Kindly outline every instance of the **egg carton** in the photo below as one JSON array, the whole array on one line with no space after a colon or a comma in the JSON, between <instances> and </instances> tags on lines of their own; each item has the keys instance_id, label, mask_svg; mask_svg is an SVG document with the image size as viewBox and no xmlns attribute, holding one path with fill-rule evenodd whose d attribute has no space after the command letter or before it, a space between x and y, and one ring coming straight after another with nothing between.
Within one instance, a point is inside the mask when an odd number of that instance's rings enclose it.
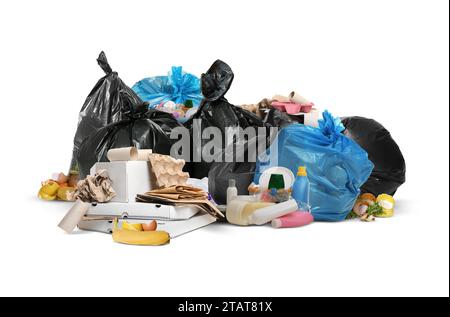
<instances>
[{"instance_id":1,"label":"egg carton","mask_svg":"<svg viewBox=\"0 0 450 317\"><path fill-rule=\"evenodd\" d=\"M185 186L190 174L182 171L186 161L179 159L175 159L170 156L158 154L150 154L149 159L152 166L152 172L154 177L154 181L159 188L164 187L176 186L181 185Z\"/></svg>"}]
</instances>

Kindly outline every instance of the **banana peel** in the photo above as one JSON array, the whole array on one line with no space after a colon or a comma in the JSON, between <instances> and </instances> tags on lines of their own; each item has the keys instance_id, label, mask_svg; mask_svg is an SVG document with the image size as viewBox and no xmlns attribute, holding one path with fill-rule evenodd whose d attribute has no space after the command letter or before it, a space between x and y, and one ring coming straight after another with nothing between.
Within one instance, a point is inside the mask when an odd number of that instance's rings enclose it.
<instances>
[{"instance_id":1,"label":"banana peel","mask_svg":"<svg viewBox=\"0 0 450 317\"><path fill-rule=\"evenodd\" d=\"M46 200L55 200L57 197L57 193L60 187L58 183L54 181L50 180L45 182L44 182L38 193L38 197L41 199Z\"/></svg>"},{"instance_id":2,"label":"banana peel","mask_svg":"<svg viewBox=\"0 0 450 317\"><path fill-rule=\"evenodd\" d=\"M164 231L145 231L129 230L122 228L118 228L117 219L115 219L114 222L112 237L114 242L133 245L150 245L154 246L166 244L170 242L170 237L168 233Z\"/></svg>"},{"instance_id":3,"label":"banana peel","mask_svg":"<svg viewBox=\"0 0 450 317\"><path fill-rule=\"evenodd\" d=\"M129 223L125 221L123 222L122 223L122 228L123 230L134 231L144 231L141 223Z\"/></svg>"},{"instance_id":4,"label":"banana peel","mask_svg":"<svg viewBox=\"0 0 450 317\"><path fill-rule=\"evenodd\" d=\"M75 190L75 188L66 186L60 186L57 192L56 197L61 200L66 201L74 201L74 199L69 198L69 193L73 193Z\"/></svg>"},{"instance_id":5,"label":"banana peel","mask_svg":"<svg viewBox=\"0 0 450 317\"><path fill-rule=\"evenodd\" d=\"M67 184L60 184L53 180L48 180L43 182L41 187L38 193L38 198L49 201L57 200L57 199L65 201L74 201L69 198L68 194L76 190L74 189L76 188L67 186Z\"/></svg>"}]
</instances>

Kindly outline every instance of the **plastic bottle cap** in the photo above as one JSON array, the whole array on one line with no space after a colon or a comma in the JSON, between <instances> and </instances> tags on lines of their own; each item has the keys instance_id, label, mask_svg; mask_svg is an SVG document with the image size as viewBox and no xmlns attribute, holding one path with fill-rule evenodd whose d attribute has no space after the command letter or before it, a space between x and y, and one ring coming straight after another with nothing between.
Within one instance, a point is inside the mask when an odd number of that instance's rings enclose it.
<instances>
[{"instance_id":1,"label":"plastic bottle cap","mask_svg":"<svg viewBox=\"0 0 450 317\"><path fill-rule=\"evenodd\" d=\"M299 166L298 169L297 176L307 176L307 173L306 166Z\"/></svg>"},{"instance_id":2,"label":"plastic bottle cap","mask_svg":"<svg viewBox=\"0 0 450 317\"><path fill-rule=\"evenodd\" d=\"M283 189L285 188L285 184L283 175L281 174L272 174L268 185L268 189Z\"/></svg>"},{"instance_id":3,"label":"plastic bottle cap","mask_svg":"<svg viewBox=\"0 0 450 317\"><path fill-rule=\"evenodd\" d=\"M236 187L236 183L235 179L229 179L229 187Z\"/></svg>"}]
</instances>

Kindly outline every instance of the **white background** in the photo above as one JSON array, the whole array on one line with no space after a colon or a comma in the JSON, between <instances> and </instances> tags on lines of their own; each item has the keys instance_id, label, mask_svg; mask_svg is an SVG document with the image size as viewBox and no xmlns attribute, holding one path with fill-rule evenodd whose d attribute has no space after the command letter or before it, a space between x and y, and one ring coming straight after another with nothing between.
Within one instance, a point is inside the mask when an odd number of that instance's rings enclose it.
<instances>
[{"instance_id":1,"label":"white background","mask_svg":"<svg viewBox=\"0 0 450 317\"><path fill-rule=\"evenodd\" d=\"M0 30L1 144L0 295L99 295L262 296L369 295L380 296L403 295L449 295L449 124L449 4L447 0L425 1L243 1L73 1L37 1L2 1L0 5ZM389 129L402 150L407 162L407 183L398 190L396 216L371 223L352 221L340 223L315 223L305 228L278 230L267 227L236 227L229 225L213 225L176 239L165 247L137 247L115 244L109 236L96 233L65 234L56 226L71 204L39 201L36 196L40 183L54 172L68 170L79 110L86 96L103 73L96 63L97 54L105 50L112 67L129 86L144 77L166 74L172 65L181 65L188 71L200 76L217 57L227 62L235 71L235 82L226 97L234 104L257 102L264 97L296 90L336 115L358 115L375 118Z\"/></svg>"}]
</instances>

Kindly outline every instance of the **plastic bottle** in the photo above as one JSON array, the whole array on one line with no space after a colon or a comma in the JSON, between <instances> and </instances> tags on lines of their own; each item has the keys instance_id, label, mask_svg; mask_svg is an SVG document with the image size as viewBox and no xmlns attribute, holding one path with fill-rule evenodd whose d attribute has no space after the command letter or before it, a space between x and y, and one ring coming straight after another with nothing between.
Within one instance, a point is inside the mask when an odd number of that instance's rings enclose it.
<instances>
[{"instance_id":1,"label":"plastic bottle","mask_svg":"<svg viewBox=\"0 0 450 317\"><path fill-rule=\"evenodd\" d=\"M272 227L277 228L287 228L304 226L313 222L313 217L311 213L303 211L296 211L275 219L271 221Z\"/></svg>"},{"instance_id":2,"label":"plastic bottle","mask_svg":"<svg viewBox=\"0 0 450 317\"><path fill-rule=\"evenodd\" d=\"M307 211L310 211L309 204L309 200L310 184L307 175L306 167L301 165L298 169L297 176L293 185L292 190L292 197L297 203L300 209Z\"/></svg>"},{"instance_id":3,"label":"plastic bottle","mask_svg":"<svg viewBox=\"0 0 450 317\"><path fill-rule=\"evenodd\" d=\"M229 223L245 226L252 225L263 225L277 218L298 210L298 207L296 201L292 199L291 200L278 204L263 202L252 202L241 200L234 200L227 206L226 217Z\"/></svg>"},{"instance_id":4,"label":"plastic bottle","mask_svg":"<svg viewBox=\"0 0 450 317\"><path fill-rule=\"evenodd\" d=\"M229 185L227 189L227 194L226 198L227 200L227 205L229 205L231 201L235 199L236 196L237 198L238 193L237 186L236 188L236 183L235 179L230 179L229 181Z\"/></svg>"}]
</instances>

